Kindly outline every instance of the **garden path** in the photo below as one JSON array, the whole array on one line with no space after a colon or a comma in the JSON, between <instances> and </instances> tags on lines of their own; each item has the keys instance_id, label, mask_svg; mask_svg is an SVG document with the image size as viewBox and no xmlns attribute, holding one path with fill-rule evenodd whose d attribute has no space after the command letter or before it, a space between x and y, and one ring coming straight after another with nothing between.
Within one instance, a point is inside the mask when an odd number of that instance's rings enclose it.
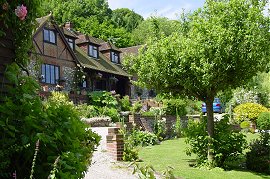
<instances>
[{"instance_id":1,"label":"garden path","mask_svg":"<svg viewBox=\"0 0 270 179\"><path fill-rule=\"evenodd\" d=\"M132 176L132 169L128 168L124 163L115 161L110 157L106 151L106 136L108 132L108 127L94 127L96 128L92 128L92 130L100 135L101 135L102 139L101 138L100 144L97 149L98 150L94 152L92 160L92 163L88 170L84 179L136 179L138 178L136 174Z\"/></svg>"}]
</instances>

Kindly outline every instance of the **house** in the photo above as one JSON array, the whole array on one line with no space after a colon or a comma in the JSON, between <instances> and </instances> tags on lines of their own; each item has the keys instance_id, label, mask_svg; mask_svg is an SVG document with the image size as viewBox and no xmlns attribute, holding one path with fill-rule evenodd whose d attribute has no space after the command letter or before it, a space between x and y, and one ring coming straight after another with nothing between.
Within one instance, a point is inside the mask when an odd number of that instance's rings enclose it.
<instances>
[{"instance_id":1,"label":"house","mask_svg":"<svg viewBox=\"0 0 270 179\"><path fill-rule=\"evenodd\" d=\"M86 91L98 91L103 90L110 91L114 91L122 96L130 94L130 84L129 79L131 76L122 69L120 56L121 50L116 47L111 43L92 37L83 34L72 29L72 23L67 23L62 27L58 26L51 15L36 19L39 25L33 36L33 40L34 50L31 51L31 62L28 68L31 74L40 82L43 91L48 92L56 90L60 90L72 93L78 92L84 95Z\"/></svg>"},{"instance_id":2,"label":"house","mask_svg":"<svg viewBox=\"0 0 270 179\"><path fill-rule=\"evenodd\" d=\"M133 99L137 99L138 97L142 99L147 99L155 97L156 95L155 91L152 89L141 88L132 84L130 87L130 98ZM138 46L134 46L125 48L120 48L121 52L121 59L124 60L126 56L132 55L134 56L138 55L140 49L144 47L143 45L136 45ZM133 75L131 78L131 81L136 81L138 79L137 75Z\"/></svg>"}]
</instances>

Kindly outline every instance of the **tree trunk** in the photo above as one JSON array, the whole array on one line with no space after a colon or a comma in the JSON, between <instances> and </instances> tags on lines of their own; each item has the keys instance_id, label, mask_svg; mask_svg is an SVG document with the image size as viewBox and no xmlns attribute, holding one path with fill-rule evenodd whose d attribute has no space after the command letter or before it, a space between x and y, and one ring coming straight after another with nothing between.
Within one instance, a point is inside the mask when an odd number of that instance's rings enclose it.
<instances>
[{"instance_id":1,"label":"tree trunk","mask_svg":"<svg viewBox=\"0 0 270 179\"><path fill-rule=\"evenodd\" d=\"M211 164L214 160L213 147L213 141L212 141L214 134L214 124L213 107L213 102L214 98L210 98L205 101L206 105L207 115L207 130L209 138L208 143L208 160Z\"/></svg>"}]
</instances>

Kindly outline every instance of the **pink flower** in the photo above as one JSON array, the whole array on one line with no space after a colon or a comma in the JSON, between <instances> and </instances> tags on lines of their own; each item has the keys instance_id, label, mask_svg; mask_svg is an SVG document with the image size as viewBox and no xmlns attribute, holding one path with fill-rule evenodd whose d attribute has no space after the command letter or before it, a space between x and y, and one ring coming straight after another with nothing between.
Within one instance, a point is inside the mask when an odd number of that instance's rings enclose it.
<instances>
[{"instance_id":1,"label":"pink flower","mask_svg":"<svg viewBox=\"0 0 270 179\"><path fill-rule=\"evenodd\" d=\"M24 7L23 3L21 6L17 6L17 9L16 7L15 12L16 16L18 16L20 20L24 20L27 14L27 9L25 5Z\"/></svg>"}]
</instances>

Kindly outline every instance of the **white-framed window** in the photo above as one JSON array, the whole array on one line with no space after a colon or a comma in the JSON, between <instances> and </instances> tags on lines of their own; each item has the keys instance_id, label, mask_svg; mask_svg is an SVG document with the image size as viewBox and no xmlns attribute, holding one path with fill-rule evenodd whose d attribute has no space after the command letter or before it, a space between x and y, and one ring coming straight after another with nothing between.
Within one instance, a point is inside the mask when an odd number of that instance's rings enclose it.
<instances>
[{"instance_id":1,"label":"white-framed window","mask_svg":"<svg viewBox=\"0 0 270 179\"><path fill-rule=\"evenodd\" d=\"M111 51L111 61L114 63L120 63L119 54L119 52L113 51Z\"/></svg>"},{"instance_id":2,"label":"white-framed window","mask_svg":"<svg viewBox=\"0 0 270 179\"><path fill-rule=\"evenodd\" d=\"M41 75L41 82L51 84L57 84L59 80L60 72L60 67L55 65L47 64L42 64Z\"/></svg>"},{"instance_id":3,"label":"white-framed window","mask_svg":"<svg viewBox=\"0 0 270 179\"><path fill-rule=\"evenodd\" d=\"M88 48L88 55L91 57L98 58L98 47L94 45L92 45L90 44Z\"/></svg>"},{"instance_id":4,"label":"white-framed window","mask_svg":"<svg viewBox=\"0 0 270 179\"><path fill-rule=\"evenodd\" d=\"M44 42L55 44L56 44L56 32L52 30L46 29L44 27L43 32Z\"/></svg>"},{"instance_id":5,"label":"white-framed window","mask_svg":"<svg viewBox=\"0 0 270 179\"><path fill-rule=\"evenodd\" d=\"M74 50L75 46L74 39L68 38L66 36L66 39L68 43L72 50Z\"/></svg>"}]
</instances>

